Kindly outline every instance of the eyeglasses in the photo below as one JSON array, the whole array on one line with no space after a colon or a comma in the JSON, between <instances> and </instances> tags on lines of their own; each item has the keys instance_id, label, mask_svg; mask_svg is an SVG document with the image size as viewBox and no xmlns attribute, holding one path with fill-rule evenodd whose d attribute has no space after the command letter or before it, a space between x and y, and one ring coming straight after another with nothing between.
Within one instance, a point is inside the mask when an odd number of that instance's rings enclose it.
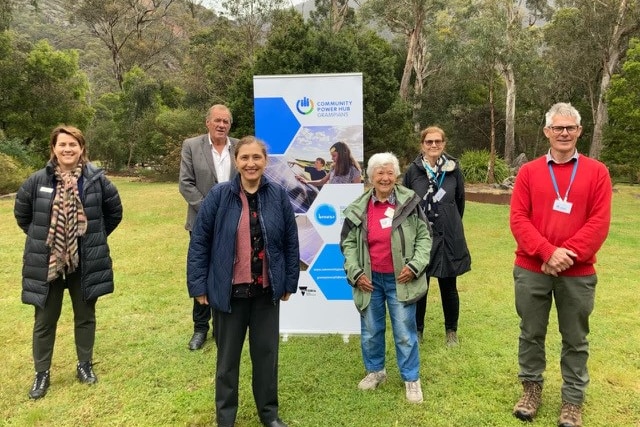
<instances>
[{"instance_id":1,"label":"eyeglasses","mask_svg":"<svg viewBox=\"0 0 640 427\"><path fill-rule=\"evenodd\" d=\"M440 146L442 145L444 141L442 140L423 140L423 144L427 145L428 146L433 145Z\"/></svg>"},{"instance_id":2,"label":"eyeglasses","mask_svg":"<svg viewBox=\"0 0 640 427\"><path fill-rule=\"evenodd\" d=\"M570 134L576 133L579 130L580 126L576 125L571 125L569 126L549 126L548 129L549 129L553 132L551 133L558 135L564 132L565 130Z\"/></svg>"}]
</instances>

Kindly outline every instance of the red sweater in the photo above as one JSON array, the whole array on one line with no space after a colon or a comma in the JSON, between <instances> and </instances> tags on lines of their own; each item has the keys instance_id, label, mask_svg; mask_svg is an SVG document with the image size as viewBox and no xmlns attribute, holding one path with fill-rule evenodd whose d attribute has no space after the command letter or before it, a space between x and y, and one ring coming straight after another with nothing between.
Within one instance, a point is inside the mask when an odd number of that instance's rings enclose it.
<instances>
[{"instance_id":1,"label":"red sweater","mask_svg":"<svg viewBox=\"0 0 640 427\"><path fill-rule=\"evenodd\" d=\"M583 276L595 274L596 253L605 241L609 229L611 213L612 186L608 171L605 165L593 159L580 155L575 178L569 192L567 201L573 204L570 214L559 212L553 209L554 203L557 198L545 155L526 164L519 170L511 199L510 226L517 244L515 265L534 272L541 272L541 265L549 259L556 248L563 247L571 250L577 254L574 265L560 274L566 276ZM564 198L569 184L574 165L574 160L564 164L552 164L560 195Z\"/></svg>"}]
</instances>

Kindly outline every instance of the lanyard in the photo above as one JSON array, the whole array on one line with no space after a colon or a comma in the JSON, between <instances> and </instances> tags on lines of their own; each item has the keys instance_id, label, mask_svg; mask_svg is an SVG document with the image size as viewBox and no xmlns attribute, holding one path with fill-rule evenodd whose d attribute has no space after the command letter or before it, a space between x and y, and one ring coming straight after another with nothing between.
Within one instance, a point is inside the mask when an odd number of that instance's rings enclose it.
<instances>
[{"instance_id":1,"label":"lanyard","mask_svg":"<svg viewBox=\"0 0 640 427\"><path fill-rule=\"evenodd\" d=\"M551 162L548 163L548 166L552 182L559 201L560 200L564 200L566 203L568 196L569 192L575 177L578 165L578 159L576 158L573 168L569 184L567 189L565 195L564 199L561 199L557 182L553 171Z\"/></svg>"},{"instance_id":2,"label":"lanyard","mask_svg":"<svg viewBox=\"0 0 640 427\"><path fill-rule=\"evenodd\" d=\"M441 172L441 173L439 181L436 174L427 163L423 161L425 168L430 176L433 177L434 181L436 181L437 186L439 189L442 185L446 172Z\"/></svg>"}]
</instances>

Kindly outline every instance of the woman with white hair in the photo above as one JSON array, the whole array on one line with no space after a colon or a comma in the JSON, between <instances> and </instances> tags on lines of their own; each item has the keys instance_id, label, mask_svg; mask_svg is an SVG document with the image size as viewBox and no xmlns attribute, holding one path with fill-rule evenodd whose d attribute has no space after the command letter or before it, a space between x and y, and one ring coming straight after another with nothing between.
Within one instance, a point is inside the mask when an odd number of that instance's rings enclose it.
<instances>
[{"instance_id":1,"label":"woman with white hair","mask_svg":"<svg viewBox=\"0 0 640 427\"><path fill-rule=\"evenodd\" d=\"M385 357L386 307L389 309L399 371L405 384L407 400L412 403L421 403L423 399L419 375L419 359L417 330L415 322L416 301L427 293L427 284L424 272L429 261L431 238L426 219L419 205L421 200L413 191L397 183L397 178L400 174L398 159L391 153L379 153L373 155L368 161L367 176L373 186L344 210L345 218L341 234L341 249L344 256L347 279L353 288L354 302L361 316L361 345L363 360L367 374L357 386L363 390L372 390L386 380Z\"/></svg>"}]
</instances>

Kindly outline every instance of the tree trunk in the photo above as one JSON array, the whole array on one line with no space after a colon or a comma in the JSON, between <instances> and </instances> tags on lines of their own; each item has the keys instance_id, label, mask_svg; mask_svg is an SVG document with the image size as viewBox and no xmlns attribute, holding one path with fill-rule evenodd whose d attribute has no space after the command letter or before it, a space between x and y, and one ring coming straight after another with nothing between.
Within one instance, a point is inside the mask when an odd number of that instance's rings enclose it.
<instances>
[{"instance_id":1,"label":"tree trunk","mask_svg":"<svg viewBox=\"0 0 640 427\"><path fill-rule=\"evenodd\" d=\"M597 159L599 158L603 147L603 130L608 120L608 115L607 106L605 100L605 95L610 85L611 77L615 71L620 59L623 39L634 28L638 28L638 23L633 23L630 28L625 28L623 24L625 19L628 0L622 0L619 4L616 23L613 29L607 54L604 60L597 107L594 119L594 127L592 140L588 156Z\"/></svg>"},{"instance_id":2,"label":"tree trunk","mask_svg":"<svg viewBox=\"0 0 640 427\"><path fill-rule=\"evenodd\" d=\"M504 158L507 164L510 165L515 157L515 121L516 99L516 90L515 75L512 64L506 64L502 69L502 74L505 82L506 90L506 103L505 126L505 141Z\"/></svg>"},{"instance_id":3,"label":"tree trunk","mask_svg":"<svg viewBox=\"0 0 640 427\"><path fill-rule=\"evenodd\" d=\"M489 87L490 118L490 156L488 168L487 178L487 182L491 184L495 183L495 176L494 172L495 168L495 156L496 152L495 143L496 135L495 128L496 130L495 117L494 88L494 83L492 78Z\"/></svg>"},{"instance_id":4,"label":"tree trunk","mask_svg":"<svg viewBox=\"0 0 640 427\"><path fill-rule=\"evenodd\" d=\"M407 101L409 100L409 88L410 80L414 67L415 53L418 43L419 30L415 29L419 27L414 27L410 32L408 39L407 50L407 54L404 68L399 90L399 94L402 100Z\"/></svg>"}]
</instances>

